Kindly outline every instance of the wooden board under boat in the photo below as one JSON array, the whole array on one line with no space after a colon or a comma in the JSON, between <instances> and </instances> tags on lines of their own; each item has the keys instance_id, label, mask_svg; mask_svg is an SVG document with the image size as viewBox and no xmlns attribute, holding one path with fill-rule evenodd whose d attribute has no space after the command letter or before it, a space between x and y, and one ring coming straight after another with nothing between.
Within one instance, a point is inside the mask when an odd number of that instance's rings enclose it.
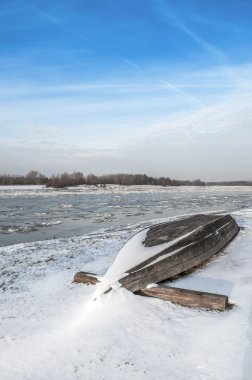
<instances>
[{"instance_id":1,"label":"wooden board under boat","mask_svg":"<svg viewBox=\"0 0 252 380\"><path fill-rule=\"evenodd\" d=\"M143 289L138 293L147 296L157 298L184 306L191 307L202 308L206 309L211 310L223 311L229 307L231 307L228 300L228 296L224 295L192 290L190 289L177 288L161 285L155 285L157 286L150 287Z\"/></svg>"},{"instance_id":2,"label":"wooden board under boat","mask_svg":"<svg viewBox=\"0 0 252 380\"><path fill-rule=\"evenodd\" d=\"M136 294L151 297L157 298L162 300L167 301L184 306L191 307L201 308L211 310L223 311L228 308L231 308L233 305L229 303L228 296L225 295L212 293L187 289L171 287L166 285L161 285L153 284L147 287L136 292ZM87 285L97 285L100 281L95 275L87 272L77 272L74 277L74 282L79 283L83 283Z\"/></svg>"}]
</instances>

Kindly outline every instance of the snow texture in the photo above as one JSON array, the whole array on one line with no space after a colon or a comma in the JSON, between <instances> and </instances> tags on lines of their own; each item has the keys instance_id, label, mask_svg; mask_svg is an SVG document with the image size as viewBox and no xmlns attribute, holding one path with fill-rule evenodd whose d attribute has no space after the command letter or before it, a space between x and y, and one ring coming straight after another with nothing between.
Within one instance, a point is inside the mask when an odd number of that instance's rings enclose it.
<instances>
[{"instance_id":1,"label":"snow texture","mask_svg":"<svg viewBox=\"0 0 252 380\"><path fill-rule=\"evenodd\" d=\"M75 271L84 270L103 275L118 251L134 231L130 230L92 234L76 238L21 244L0 248L1 284L0 327L0 380L31 380L57 379L72 380L82 379L91 380L116 380L120 379L157 380L250 380L252 371L252 266L252 209L246 209L233 214L239 225L244 227L232 242L204 268L169 284L176 286L228 295L236 304L233 309L223 312L212 312L184 307L152 298L137 296L120 287L93 302L95 287L71 283Z\"/></svg>"},{"instance_id":2,"label":"snow texture","mask_svg":"<svg viewBox=\"0 0 252 380\"><path fill-rule=\"evenodd\" d=\"M142 262L151 258L157 254L171 247L178 242L184 239L202 227L198 227L198 228L177 238L165 243L161 244L155 246L147 247L143 244L149 231L149 227L139 232L130 239L121 249L99 285L94 297L96 298L100 296L111 288L113 288L119 280L127 275L131 269L137 266L142 263ZM149 265L165 258L184 248L183 246L179 249L175 250L152 261Z\"/></svg>"}]
</instances>

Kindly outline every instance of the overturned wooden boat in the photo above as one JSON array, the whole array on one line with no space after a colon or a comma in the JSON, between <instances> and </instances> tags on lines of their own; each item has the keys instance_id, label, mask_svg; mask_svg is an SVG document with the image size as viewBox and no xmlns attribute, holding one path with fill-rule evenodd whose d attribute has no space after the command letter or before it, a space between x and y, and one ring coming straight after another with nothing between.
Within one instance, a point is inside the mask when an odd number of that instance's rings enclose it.
<instances>
[{"instance_id":1,"label":"overturned wooden boat","mask_svg":"<svg viewBox=\"0 0 252 380\"><path fill-rule=\"evenodd\" d=\"M143 291L150 283L158 283L190 270L200 265L211 257L216 254L230 242L238 232L239 228L235 220L228 214L199 214L178 220L162 223L143 229L126 242L119 252L109 269L101 281L96 291L96 296L106 293L118 283L127 289L133 292ZM87 274L83 272L78 272L75 276L74 282L89 282L84 279Z\"/></svg>"}]
</instances>

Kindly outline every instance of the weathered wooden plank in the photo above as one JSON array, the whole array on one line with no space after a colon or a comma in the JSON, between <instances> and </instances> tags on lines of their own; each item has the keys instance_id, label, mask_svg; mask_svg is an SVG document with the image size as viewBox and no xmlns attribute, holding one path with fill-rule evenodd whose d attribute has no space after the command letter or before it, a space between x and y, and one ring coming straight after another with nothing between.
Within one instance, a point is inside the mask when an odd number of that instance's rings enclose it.
<instances>
[{"instance_id":1,"label":"weathered wooden plank","mask_svg":"<svg viewBox=\"0 0 252 380\"><path fill-rule=\"evenodd\" d=\"M74 277L73 282L78 283L82 283L90 285L94 285L100 282L96 276L92 273L84 272L77 272Z\"/></svg>"},{"instance_id":2,"label":"weathered wooden plank","mask_svg":"<svg viewBox=\"0 0 252 380\"><path fill-rule=\"evenodd\" d=\"M136 293L143 295L161 299L165 301L168 301L179 304L183 306L201 308L205 308L211 310L217 310L221 311L225 310L228 306L228 297L224 295L220 295L211 293L188 290L180 288L175 288L162 285L159 285L155 287L142 289ZM85 272L77 272L74 277L73 282L86 284L89 285L94 285L100 282L97 277L92 274Z\"/></svg>"},{"instance_id":3,"label":"weathered wooden plank","mask_svg":"<svg viewBox=\"0 0 252 380\"><path fill-rule=\"evenodd\" d=\"M208 309L213 310L224 311L228 306L228 297L225 295L211 293L185 289L181 288L175 288L161 285L154 287L141 289L140 294L146 295L152 297L158 298L163 300L168 301L185 306Z\"/></svg>"},{"instance_id":4,"label":"weathered wooden plank","mask_svg":"<svg viewBox=\"0 0 252 380\"><path fill-rule=\"evenodd\" d=\"M178 220L162 223L155 225L151 226L143 243L145 247L149 247L156 246L162 244L167 241L173 240L181 236L191 232L201 226L203 227L207 224L209 230L213 224L208 224L215 222L214 226L217 228L225 221L228 222L233 218L228 214L224 215L210 214L198 214L189 217L185 217ZM200 234L202 230L196 233Z\"/></svg>"}]
</instances>

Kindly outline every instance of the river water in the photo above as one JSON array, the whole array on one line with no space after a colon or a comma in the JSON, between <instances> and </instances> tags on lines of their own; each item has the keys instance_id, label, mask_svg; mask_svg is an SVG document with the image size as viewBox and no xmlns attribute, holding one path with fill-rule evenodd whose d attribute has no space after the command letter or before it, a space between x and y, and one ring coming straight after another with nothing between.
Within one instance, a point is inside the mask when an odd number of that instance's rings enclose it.
<instances>
[{"instance_id":1,"label":"river water","mask_svg":"<svg viewBox=\"0 0 252 380\"><path fill-rule=\"evenodd\" d=\"M133 186L127 187L110 185L105 189L88 186L82 186L60 190L44 188L40 186L26 186L0 187L0 246L4 246L19 243L70 237L84 235L101 229L118 230L128 227L137 223L154 222L181 215L204 212L230 212L245 208L252 207L252 187L170 187L148 186Z\"/></svg>"}]
</instances>

